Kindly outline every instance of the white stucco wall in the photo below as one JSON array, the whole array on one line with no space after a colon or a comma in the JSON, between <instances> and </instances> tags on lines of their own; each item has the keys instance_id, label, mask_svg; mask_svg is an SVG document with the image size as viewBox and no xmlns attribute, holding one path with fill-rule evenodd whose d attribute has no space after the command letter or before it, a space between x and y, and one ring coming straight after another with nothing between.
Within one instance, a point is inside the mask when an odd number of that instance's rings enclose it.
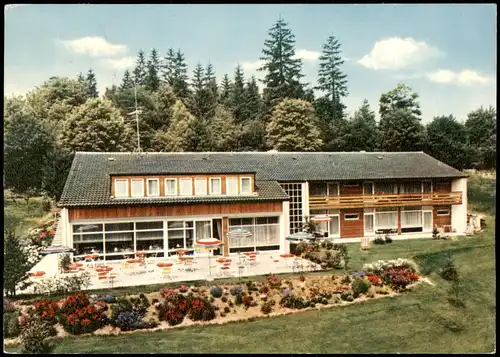
<instances>
[{"instance_id":1,"label":"white stucco wall","mask_svg":"<svg viewBox=\"0 0 500 357\"><path fill-rule=\"evenodd\" d=\"M461 234L465 233L466 229L467 221L467 203L468 205L467 196L467 178L460 178L456 179L452 179L451 187L452 191L458 191L462 192L462 205L452 205L451 215L451 219L452 229L456 230L456 232Z\"/></svg>"},{"instance_id":2,"label":"white stucco wall","mask_svg":"<svg viewBox=\"0 0 500 357\"><path fill-rule=\"evenodd\" d=\"M289 241L285 239L289 234L290 233L289 218L289 205L290 207L289 201L283 201L282 206L282 214L280 222L280 252L283 253L288 253L290 250Z\"/></svg>"},{"instance_id":3,"label":"white stucco wall","mask_svg":"<svg viewBox=\"0 0 500 357\"><path fill-rule=\"evenodd\" d=\"M58 224L58 229L62 230L61 238L62 240L61 244L64 246L72 247L72 236L70 230L68 209L66 208L62 208L60 212L60 216Z\"/></svg>"},{"instance_id":4,"label":"white stucco wall","mask_svg":"<svg viewBox=\"0 0 500 357\"><path fill-rule=\"evenodd\" d=\"M304 221L305 217L310 215L309 204L309 181L308 183L307 181L302 183L302 213L303 219Z\"/></svg>"}]
</instances>

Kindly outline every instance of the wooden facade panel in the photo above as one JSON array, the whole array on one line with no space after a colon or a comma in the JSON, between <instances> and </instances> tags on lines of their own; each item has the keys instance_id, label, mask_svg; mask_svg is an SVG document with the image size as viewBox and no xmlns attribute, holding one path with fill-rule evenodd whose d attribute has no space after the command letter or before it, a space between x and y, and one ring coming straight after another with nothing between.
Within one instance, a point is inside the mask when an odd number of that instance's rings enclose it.
<instances>
[{"instance_id":1,"label":"wooden facade panel","mask_svg":"<svg viewBox=\"0 0 500 357\"><path fill-rule=\"evenodd\" d=\"M364 220L363 209L348 209L340 211L340 238L355 238L364 236ZM356 220L345 220L344 215L346 214L358 214L359 218Z\"/></svg>"},{"instance_id":2,"label":"wooden facade panel","mask_svg":"<svg viewBox=\"0 0 500 357\"><path fill-rule=\"evenodd\" d=\"M434 192L443 193L448 193L452 192L451 187L451 181L449 180L437 180L433 182L433 190Z\"/></svg>"},{"instance_id":3,"label":"wooden facade panel","mask_svg":"<svg viewBox=\"0 0 500 357\"><path fill-rule=\"evenodd\" d=\"M363 193L363 187L361 183L359 181L358 186L347 186L343 183L340 183L340 195L358 195L356 194L362 195Z\"/></svg>"},{"instance_id":4,"label":"wooden facade panel","mask_svg":"<svg viewBox=\"0 0 500 357\"><path fill-rule=\"evenodd\" d=\"M262 203L238 203L181 205L171 206L140 206L118 207L94 208L69 208L69 220L100 219L137 217L183 216L232 214L245 213L274 212L282 212L282 202L264 202Z\"/></svg>"},{"instance_id":5,"label":"wooden facade panel","mask_svg":"<svg viewBox=\"0 0 500 357\"><path fill-rule=\"evenodd\" d=\"M443 227L441 226L447 225L451 225L451 206L447 205L443 206L434 206L433 213L433 220L434 226ZM442 209L445 209L449 211L449 215L445 216L443 216L437 215L437 211Z\"/></svg>"}]
</instances>

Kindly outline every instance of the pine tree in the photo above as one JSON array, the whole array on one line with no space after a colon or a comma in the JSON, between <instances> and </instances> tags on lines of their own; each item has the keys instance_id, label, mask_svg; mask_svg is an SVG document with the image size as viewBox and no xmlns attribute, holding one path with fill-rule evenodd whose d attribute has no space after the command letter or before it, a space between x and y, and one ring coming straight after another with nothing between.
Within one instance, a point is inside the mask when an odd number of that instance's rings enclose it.
<instances>
[{"instance_id":1,"label":"pine tree","mask_svg":"<svg viewBox=\"0 0 500 357\"><path fill-rule=\"evenodd\" d=\"M377 124L375 118L375 113L370 108L367 100L365 99L361 107L354 114L353 118L349 121L348 126L346 142L347 146L345 151L374 151L379 145L379 141Z\"/></svg>"},{"instance_id":2,"label":"pine tree","mask_svg":"<svg viewBox=\"0 0 500 357\"><path fill-rule=\"evenodd\" d=\"M4 246L4 268L3 272L4 288L7 294L14 297L16 294L16 286L20 283L26 280L30 266L27 255L22 248L21 239L15 235L14 231L5 231Z\"/></svg>"},{"instance_id":3,"label":"pine tree","mask_svg":"<svg viewBox=\"0 0 500 357\"><path fill-rule=\"evenodd\" d=\"M84 84L86 79L82 72L80 72L77 76L77 81L82 84Z\"/></svg>"},{"instance_id":4,"label":"pine tree","mask_svg":"<svg viewBox=\"0 0 500 357\"><path fill-rule=\"evenodd\" d=\"M190 110L193 115L199 118L201 118L203 114L204 90L204 70L201 64L198 63L193 72L193 77L191 85L192 89L192 95L189 102L190 104Z\"/></svg>"},{"instance_id":5,"label":"pine tree","mask_svg":"<svg viewBox=\"0 0 500 357\"><path fill-rule=\"evenodd\" d=\"M230 102L230 106L236 123L240 124L244 121L245 103L245 83L244 74L241 66L238 64L235 70L234 76L234 80L231 89Z\"/></svg>"},{"instance_id":6,"label":"pine tree","mask_svg":"<svg viewBox=\"0 0 500 357\"><path fill-rule=\"evenodd\" d=\"M86 78L87 94L88 98L97 98L98 96L97 83L95 74L92 69L89 69Z\"/></svg>"},{"instance_id":7,"label":"pine tree","mask_svg":"<svg viewBox=\"0 0 500 357\"><path fill-rule=\"evenodd\" d=\"M219 103L225 105L223 106L229 107L230 105L229 103L230 99L232 84L227 74L224 74L224 76L221 83L221 87L219 97Z\"/></svg>"},{"instance_id":8,"label":"pine tree","mask_svg":"<svg viewBox=\"0 0 500 357\"><path fill-rule=\"evenodd\" d=\"M318 86L314 88L325 93L326 98L330 101L331 109L330 111L331 115L330 121L335 122L337 117L343 117L342 113L337 112L343 107L337 104L341 102L341 98L348 96L346 75L341 71L340 67L344 62L341 56L340 45L334 36L330 36L327 41L323 46L323 52L319 59L320 61L320 68L318 74Z\"/></svg>"},{"instance_id":9,"label":"pine tree","mask_svg":"<svg viewBox=\"0 0 500 357\"><path fill-rule=\"evenodd\" d=\"M188 70L187 65L185 62L184 54L179 49L176 53L174 62L175 66L174 69L175 81L173 86L174 92L177 97L185 101L189 96L190 94L188 82L188 76L187 72Z\"/></svg>"},{"instance_id":10,"label":"pine tree","mask_svg":"<svg viewBox=\"0 0 500 357\"><path fill-rule=\"evenodd\" d=\"M121 86L120 84L120 89L134 88L134 81L131 75L129 69L125 70L124 75L122 82Z\"/></svg>"},{"instance_id":11,"label":"pine tree","mask_svg":"<svg viewBox=\"0 0 500 357\"><path fill-rule=\"evenodd\" d=\"M287 24L281 17L269 31L269 38L265 40L264 47L262 51L263 55L260 59L264 61L264 65L258 70L267 72L263 81L265 85L264 93L264 101L268 110L285 98L303 98L304 94L304 84L300 83L300 79L304 76L301 72L302 67L302 63L301 59L295 57L295 38Z\"/></svg>"},{"instance_id":12,"label":"pine tree","mask_svg":"<svg viewBox=\"0 0 500 357\"><path fill-rule=\"evenodd\" d=\"M247 83L245 87L245 91L244 95L245 99L244 115L245 121L253 120L259 118L262 106L262 99L259 92L259 88L256 79L253 75Z\"/></svg>"},{"instance_id":13,"label":"pine tree","mask_svg":"<svg viewBox=\"0 0 500 357\"><path fill-rule=\"evenodd\" d=\"M204 79L204 93L205 101L204 99L203 118L209 119L213 117L215 113L215 109L217 105L218 93L218 88L217 84L214 70L213 65L209 63L206 69Z\"/></svg>"},{"instance_id":14,"label":"pine tree","mask_svg":"<svg viewBox=\"0 0 500 357\"><path fill-rule=\"evenodd\" d=\"M138 85L145 85L146 83L147 74L145 56L144 52L141 49L138 54L137 63L136 61L136 66L133 72L134 76L134 82Z\"/></svg>"},{"instance_id":15,"label":"pine tree","mask_svg":"<svg viewBox=\"0 0 500 357\"><path fill-rule=\"evenodd\" d=\"M150 57L147 64L147 72L145 82L146 88L152 91L158 90L160 83L159 74L160 66L157 49L152 49Z\"/></svg>"},{"instance_id":16,"label":"pine tree","mask_svg":"<svg viewBox=\"0 0 500 357\"><path fill-rule=\"evenodd\" d=\"M267 139L269 144L273 149L281 151L316 151L320 149L323 144L317 124L317 120L315 116L314 108L311 103L303 100L291 99L286 99L277 105L273 111L269 122L267 125Z\"/></svg>"},{"instance_id":17,"label":"pine tree","mask_svg":"<svg viewBox=\"0 0 500 357\"><path fill-rule=\"evenodd\" d=\"M175 74L174 76L175 69L175 65L176 55L173 49L169 48L166 56L164 59L164 63L162 67L162 71L163 81L169 85L173 88L174 87L175 79Z\"/></svg>"}]
</instances>

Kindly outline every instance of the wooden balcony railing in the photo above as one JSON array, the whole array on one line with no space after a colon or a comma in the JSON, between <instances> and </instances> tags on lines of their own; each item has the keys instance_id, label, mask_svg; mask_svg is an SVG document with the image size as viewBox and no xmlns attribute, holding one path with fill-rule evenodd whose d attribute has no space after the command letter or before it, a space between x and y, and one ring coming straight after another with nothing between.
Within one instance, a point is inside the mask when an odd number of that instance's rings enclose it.
<instances>
[{"instance_id":1,"label":"wooden balcony railing","mask_svg":"<svg viewBox=\"0 0 500 357\"><path fill-rule=\"evenodd\" d=\"M424 193L402 194L386 194L364 195L319 196L310 196L309 203L310 209L333 209L348 208L381 207L421 206L422 205L455 205L462 204L462 192L451 192L449 193Z\"/></svg>"}]
</instances>

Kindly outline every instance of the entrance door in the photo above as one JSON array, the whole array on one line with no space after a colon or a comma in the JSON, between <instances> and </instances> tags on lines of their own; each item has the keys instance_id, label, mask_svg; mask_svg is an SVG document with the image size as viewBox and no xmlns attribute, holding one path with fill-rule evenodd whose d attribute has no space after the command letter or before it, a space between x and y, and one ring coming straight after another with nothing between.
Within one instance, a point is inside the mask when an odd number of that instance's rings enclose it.
<instances>
[{"instance_id":1,"label":"entrance door","mask_svg":"<svg viewBox=\"0 0 500 357\"><path fill-rule=\"evenodd\" d=\"M222 233L222 219L213 219L212 222L213 238L215 238L222 241L223 240ZM218 249L214 250L213 253L215 255L222 255L223 253L223 249Z\"/></svg>"}]
</instances>

